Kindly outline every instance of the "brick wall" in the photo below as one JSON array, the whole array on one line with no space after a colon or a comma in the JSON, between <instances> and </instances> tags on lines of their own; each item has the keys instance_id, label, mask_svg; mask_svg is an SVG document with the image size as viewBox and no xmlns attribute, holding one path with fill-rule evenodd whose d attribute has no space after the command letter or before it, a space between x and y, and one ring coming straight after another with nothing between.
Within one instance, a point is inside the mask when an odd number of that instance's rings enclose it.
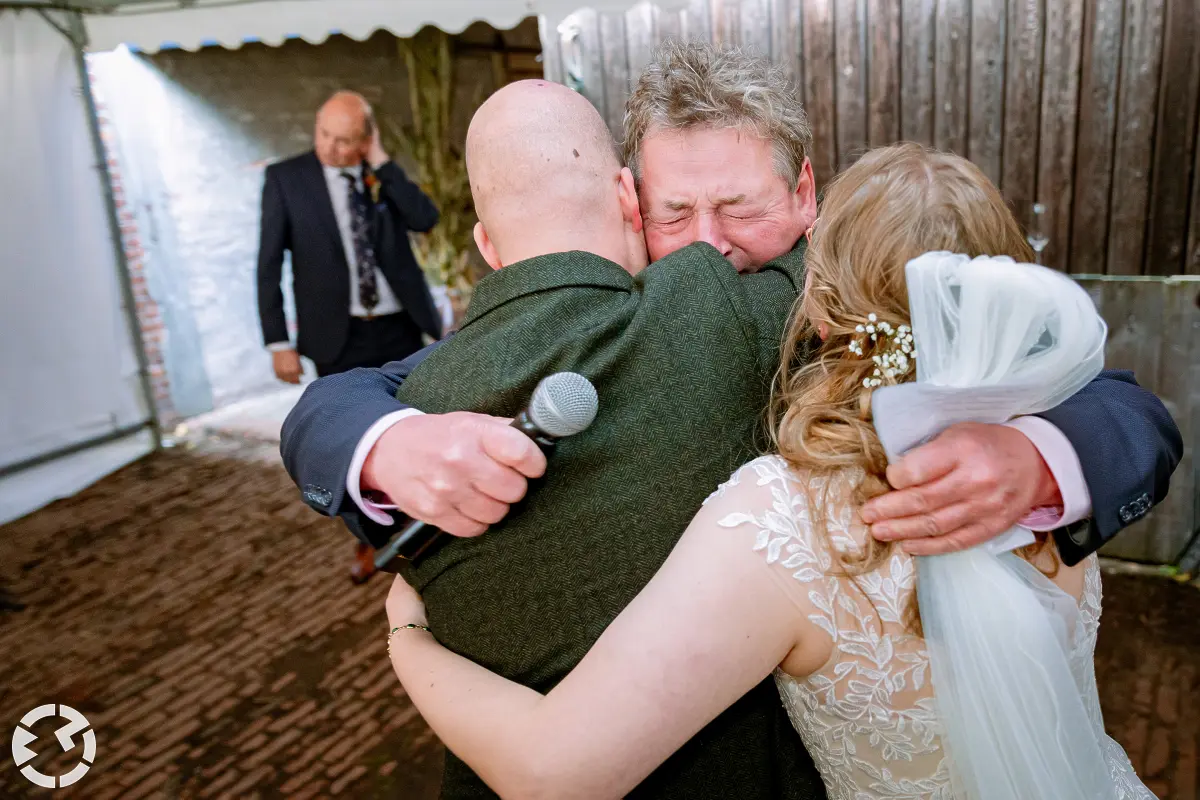
<instances>
[{"instance_id":1,"label":"brick wall","mask_svg":"<svg viewBox=\"0 0 1200 800\"><path fill-rule=\"evenodd\" d=\"M154 411L159 423L165 427L171 425L178 417L171 399L169 377L163 359L165 330L158 304L149 292L146 274L145 255L136 220L127 200L118 148L114 147L114 135L112 119L100 93L96 92L96 106L101 138L106 150L112 192L117 211L123 249L130 275L137 317L142 337L142 346L147 358L155 407ZM89 80L96 86L95 73L89 68Z\"/></svg>"}]
</instances>

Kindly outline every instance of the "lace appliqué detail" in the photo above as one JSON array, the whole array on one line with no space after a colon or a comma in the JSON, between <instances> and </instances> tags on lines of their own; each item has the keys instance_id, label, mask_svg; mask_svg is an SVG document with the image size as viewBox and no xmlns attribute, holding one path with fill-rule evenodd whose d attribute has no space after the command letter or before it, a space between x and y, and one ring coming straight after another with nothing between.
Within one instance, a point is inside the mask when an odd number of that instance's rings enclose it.
<instances>
[{"instance_id":1,"label":"lace appliqu\u00e9 detail","mask_svg":"<svg viewBox=\"0 0 1200 800\"><path fill-rule=\"evenodd\" d=\"M914 560L898 550L878 570L852 578L833 574L833 554L824 540L812 534L807 497L825 498L825 517L831 546L841 553L855 552L870 534L856 518L849 499L855 475L809 479L806 488L782 458L768 455L746 464L705 502L722 499L730 489L753 480L761 500L752 511L732 510L718 520L723 527L753 526L754 549L804 587L798 594L807 600L808 618L831 638L834 652L826 665L807 678L796 678L776 670L775 679L788 714L822 775L830 800L952 800L954 795L940 740L940 729L929 676L929 662L922 638L907 633L902 617L916 578ZM1085 696L1096 697L1092 661L1100 613L1100 574L1094 557L1088 567L1071 665ZM1110 767L1124 798L1152 798L1139 781L1119 745L1112 741L1108 753ZM1100 719L1098 701L1090 712Z\"/></svg>"},{"instance_id":2,"label":"lace appliqu\u00e9 detail","mask_svg":"<svg viewBox=\"0 0 1200 800\"><path fill-rule=\"evenodd\" d=\"M822 775L830 800L951 798L949 778L943 765L936 714L929 685L928 662L919 639L903 631L903 607L915 581L913 560L897 551L880 570L853 579L833 575L833 553L811 533L807 495L784 460L773 455L748 463L714 497L720 497L728 488L753 479L758 487L769 488L770 504L756 513L732 512L718 522L727 528L750 524L757 528L754 548L808 589L809 619L830 636L834 653L823 669L801 680L777 670L776 682L788 713ZM833 546L841 552L856 552L867 534L861 523L857 523L849 503L839 502L826 509L826 526ZM807 487L811 496L845 499L853 485L849 479L812 478Z\"/></svg>"}]
</instances>

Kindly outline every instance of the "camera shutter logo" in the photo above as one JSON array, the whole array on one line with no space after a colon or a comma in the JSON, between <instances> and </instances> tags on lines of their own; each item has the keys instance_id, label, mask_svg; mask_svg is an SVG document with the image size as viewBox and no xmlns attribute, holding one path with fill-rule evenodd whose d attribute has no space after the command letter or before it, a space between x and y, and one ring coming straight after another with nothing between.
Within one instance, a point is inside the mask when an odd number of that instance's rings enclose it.
<instances>
[{"instance_id":1,"label":"camera shutter logo","mask_svg":"<svg viewBox=\"0 0 1200 800\"><path fill-rule=\"evenodd\" d=\"M12 752L13 758L22 775L36 785L46 788L60 788L69 786L80 780L89 769L96 756L96 736L87 719L78 711L66 705L47 704L37 707L26 714L15 729L12 740ZM30 763L38 754L27 746L38 739L28 729L41 720L52 716L58 716L67 720L67 724L56 730L55 735L63 751L67 752L76 746L75 735L82 733L84 749L81 761L65 775L57 776L43 774Z\"/></svg>"}]
</instances>

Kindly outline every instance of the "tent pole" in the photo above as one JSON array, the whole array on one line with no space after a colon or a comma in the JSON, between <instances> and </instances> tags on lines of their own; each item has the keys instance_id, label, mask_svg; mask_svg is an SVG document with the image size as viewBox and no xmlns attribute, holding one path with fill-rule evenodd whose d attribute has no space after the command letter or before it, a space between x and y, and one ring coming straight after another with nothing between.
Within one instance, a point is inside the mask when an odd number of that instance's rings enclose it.
<instances>
[{"instance_id":1,"label":"tent pole","mask_svg":"<svg viewBox=\"0 0 1200 800\"><path fill-rule=\"evenodd\" d=\"M128 438L147 429L149 423L144 422L111 431L98 436L20 461L0 468L0 480L10 476L77 453L110 443Z\"/></svg>"},{"instance_id":2,"label":"tent pole","mask_svg":"<svg viewBox=\"0 0 1200 800\"><path fill-rule=\"evenodd\" d=\"M97 111L85 57L86 31L81 13L73 12L70 16L70 25L81 92L85 103L87 120L106 206L115 261L129 328L138 365L140 381L147 405L148 424L152 432L154 449L162 448L162 433L158 418L155 399L140 321L139 322L129 268L123 244L118 213L113 195L107 155L101 136Z\"/></svg>"}]
</instances>

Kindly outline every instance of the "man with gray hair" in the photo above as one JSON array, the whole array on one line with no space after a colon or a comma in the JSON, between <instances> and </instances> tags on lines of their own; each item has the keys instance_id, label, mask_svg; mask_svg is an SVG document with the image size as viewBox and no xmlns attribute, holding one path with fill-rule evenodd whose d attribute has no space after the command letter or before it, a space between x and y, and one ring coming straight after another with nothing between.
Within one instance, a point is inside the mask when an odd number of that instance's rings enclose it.
<instances>
[{"instance_id":1,"label":"man with gray hair","mask_svg":"<svg viewBox=\"0 0 1200 800\"><path fill-rule=\"evenodd\" d=\"M322 105L314 121L313 150L269 165L264 172L257 271L258 307L264 343L270 352L275 375L284 382L301 383L301 355L312 359L320 376L340 373L358 367L377 367L420 350L426 335L437 340L441 335L440 317L408 239L409 231L427 232L438 220L438 208L384 151L370 105L360 93L339 90ZM282 282L285 252L291 252L292 286L298 331L295 342L289 338ZM364 580L373 570L370 549L359 543L351 570L352 580Z\"/></svg>"},{"instance_id":2,"label":"man with gray hair","mask_svg":"<svg viewBox=\"0 0 1200 800\"><path fill-rule=\"evenodd\" d=\"M752 271L792 248L817 217L815 186L808 155L812 141L810 125L781 68L733 49L715 49L705 45L666 43L640 76L628 101L624 121L623 158L637 180L649 253L653 261L695 241L709 242L740 271Z\"/></svg>"}]
</instances>

